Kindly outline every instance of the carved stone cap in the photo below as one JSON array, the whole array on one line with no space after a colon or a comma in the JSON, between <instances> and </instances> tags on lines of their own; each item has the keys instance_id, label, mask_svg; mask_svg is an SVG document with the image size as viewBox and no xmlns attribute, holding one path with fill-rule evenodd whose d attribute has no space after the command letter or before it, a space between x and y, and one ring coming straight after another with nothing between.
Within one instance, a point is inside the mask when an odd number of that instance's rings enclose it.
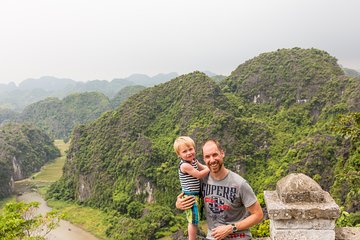
<instances>
[{"instance_id":1,"label":"carved stone cap","mask_svg":"<svg viewBox=\"0 0 360 240\"><path fill-rule=\"evenodd\" d=\"M322 190L319 184L309 177L304 174L300 173L292 173L283 178L277 182L276 187L276 191L280 200L285 203L307 202L322 203L326 201L325 196L325 191Z\"/></svg>"},{"instance_id":2,"label":"carved stone cap","mask_svg":"<svg viewBox=\"0 0 360 240\"><path fill-rule=\"evenodd\" d=\"M297 202L295 203L285 203L280 200L276 191L264 191L264 197L266 205L269 218L275 220L279 220L300 219L304 220L319 219L328 219L333 220L337 219L340 215L340 211L339 207L332 198L329 193L325 192L325 197L326 201L323 203Z\"/></svg>"}]
</instances>

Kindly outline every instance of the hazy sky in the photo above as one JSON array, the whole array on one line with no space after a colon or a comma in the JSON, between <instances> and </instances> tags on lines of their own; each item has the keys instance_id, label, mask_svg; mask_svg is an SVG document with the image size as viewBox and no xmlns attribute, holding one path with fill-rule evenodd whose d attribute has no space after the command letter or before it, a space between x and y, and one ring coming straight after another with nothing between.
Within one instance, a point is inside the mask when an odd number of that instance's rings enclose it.
<instances>
[{"instance_id":1,"label":"hazy sky","mask_svg":"<svg viewBox=\"0 0 360 240\"><path fill-rule=\"evenodd\" d=\"M360 70L360 0L354 0L0 0L0 83L19 82L28 78L38 78L46 75L61 78L69 78L79 81L96 80L109 80L126 77L134 73L142 73L151 76L161 73L177 72L181 74L198 70L203 71L208 70L218 74L229 75L237 66L261 53L273 51L278 49L295 47L308 48L314 47L326 51L338 59L338 63L346 67Z\"/></svg>"}]
</instances>

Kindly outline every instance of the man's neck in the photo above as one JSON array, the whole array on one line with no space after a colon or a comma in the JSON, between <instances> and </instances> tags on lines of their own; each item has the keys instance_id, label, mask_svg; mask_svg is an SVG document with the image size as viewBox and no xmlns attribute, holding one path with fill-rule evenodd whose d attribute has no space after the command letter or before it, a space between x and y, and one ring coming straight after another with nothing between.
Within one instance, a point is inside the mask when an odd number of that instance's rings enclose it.
<instances>
[{"instance_id":1,"label":"man's neck","mask_svg":"<svg viewBox=\"0 0 360 240\"><path fill-rule=\"evenodd\" d=\"M211 177L216 180L222 180L226 177L229 172L228 168L227 170L223 165L220 171L216 173L210 172Z\"/></svg>"}]
</instances>

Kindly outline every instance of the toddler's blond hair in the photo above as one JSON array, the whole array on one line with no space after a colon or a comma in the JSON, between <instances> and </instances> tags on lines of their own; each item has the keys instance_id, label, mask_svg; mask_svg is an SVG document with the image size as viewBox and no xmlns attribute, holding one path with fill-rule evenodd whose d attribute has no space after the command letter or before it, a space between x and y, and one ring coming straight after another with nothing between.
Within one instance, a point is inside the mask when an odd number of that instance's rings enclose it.
<instances>
[{"instance_id":1,"label":"toddler's blond hair","mask_svg":"<svg viewBox=\"0 0 360 240\"><path fill-rule=\"evenodd\" d=\"M195 142L190 137L186 136L182 136L178 137L175 141L173 146L175 151L178 156L179 156L179 152L180 146L185 145L188 147L192 147L195 148Z\"/></svg>"}]
</instances>

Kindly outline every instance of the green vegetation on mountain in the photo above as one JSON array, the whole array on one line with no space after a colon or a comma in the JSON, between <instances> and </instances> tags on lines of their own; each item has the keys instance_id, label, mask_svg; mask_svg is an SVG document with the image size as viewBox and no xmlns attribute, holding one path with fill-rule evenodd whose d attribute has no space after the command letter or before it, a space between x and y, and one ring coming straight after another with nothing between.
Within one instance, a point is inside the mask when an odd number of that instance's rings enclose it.
<instances>
[{"instance_id":1,"label":"green vegetation on mountain","mask_svg":"<svg viewBox=\"0 0 360 240\"><path fill-rule=\"evenodd\" d=\"M57 98L51 97L32 104L28 106L20 113L14 111L7 108L4 109L0 108L0 123L13 122L23 122L32 124L46 131L53 139L68 139L74 126L88 122L96 119L104 112L115 108L129 97L146 88L142 86L136 85L125 87L120 90L113 99L109 100L109 98L103 94L98 92L93 92L77 93L71 94L61 100Z\"/></svg>"},{"instance_id":2,"label":"green vegetation on mountain","mask_svg":"<svg viewBox=\"0 0 360 240\"><path fill-rule=\"evenodd\" d=\"M342 136L343 148L336 164L334 172L336 177L333 185L331 189L331 193L346 210L355 213L357 212L358 220L356 224L360 225L360 194L359 190L360 182L360 175L359 171L360 167L360 112L356 112L340 116L339 120L336 123L333 128L336 131Z\"/></svg>"},{"instance_id":3,"label":"green vegetation on mountain","mask_svg":"<svg viewBox=\"0 0 360 240\"><path fill-rule=\"evenodd\" d=\"M220 75L217 75L210 77L212 79L216 82L218 83L226 78L226 76Z\"/></svg>"},{"instance_id":4,"label":"green vegetation on mountain","mask_svg":"<svg viewBox=\"0 0 360 240\"><path fill-rule=\"evenodd\" d=\"M9 196L12 190L12 185L14 180L19 180L28 177L33 173L37 171L47 162L59 156L59 151L56 149L51 140L44 132L29 125L17 124L8 124L0 127L0 161L1 165L0 172L0 198Z\"/></svg>"},{"instance_id":5,"label":"green vegetation on mountain","mask_svg":"<svg viewBox=\"0 0 360 240\"><path fill-rule=\"evenodd\" d=\"M146 87L139 85L135 85L133 86L129 86L125 87L118 92L111 101L111 105L114 110L117 107L128 98L133 95L145 89Z\"/></svg>"},{"instance_id":6,"label":"green vegetation on mountain","mask_svg":"<svg viewBox=\"0 0 360 240\"><path fill-rule=\"evenodd\" d=\"M178 77L168 82L142 91L132 96L114 111L109 111L93 122L77 127L73 132L63 177L49 190L49 197L59 199L70 200L116 212L106 233L111 239L136 239L133 234L144 233L143 239L152 239L167 235L180 229L181 218L177 218L174 203L180 190L177 173L178 161L171 147L174 139L180 135L189 135L196 141L199 160L201 157L201 143L207 138L217 138L223 143L226 154L226 166L246 178L260 198L264 190L272 190L279 179L292 172L302 172L316 180L325 190L330 191L335 199L349 214L353 225L359 224L357 216L360 197L358 189L360 160L358 115L359 109L360 78L348 77L336 63L336 59L322 50L293 48L262 54L244 63L218 84L203 73L195 72ZM154 221L157 217L156 211L161 212L163 221ZM257 231L263 233L261 226Z\"/></svg>"},{"instance_id":7,"label":"green vegetation on mountain","mask_svg":"<svg viewBox=\"0 0 360 240\"><path fill-rule=\"evenodd\" d=\"M93 92L86 92L88 93L72 94L66 97L62 100L55 98L48 98L30 105L24 109L20 116L20 122L30 123L47 132L49 136L55 139L68 139L74 126L91 121L99 117L104 112L111 109L109 99L104 94Z\"/></svg>"},{"instance_id":8,"label":"green vegetation on mountain","mask_svg":"<svg viewBox=\"0 0 360 240\"><path fill-rule=\"evenodd\" d=\"M16 112L9 109L2 109L0 106L0 124L7 122L15 121L19 114Z\"/></svg>"},{"instance_id":9,"label":"green vegetation on mountain","mask_svg":"<svg viewBox=\"0 0 360 240\"><path fill-rule=\"evenodd\" d=\"M241 65L226 79L220 84L230 98L237 98L239 103L246 103L241 106L243 117L251 117L266 123L273 137L269 143L269 155L265 162L260 162L252 169L253 173L246 176L260 190L272 188L278 179L292 172L302 172L315 179L324 189L333 193L342 192L334 195L335 200L348 211L353 212L359 211L357 207L360 199L360 193L355 189L360 185L359 164L352 164L352 172L343 168L347 163L360 158L359 149L355 148L349 148L348 140L331 126L341 124L341 119L358 113L360 109L360 78L346 77L336 63L336 59L330 56L325 52L314 49L283 49L275 52L263 54ZM348 174L352 180L341 186L338 183ZM348 200L342 199L348 196Z\"/></svg>"},{"instance_id":10,"label":"green vegetation on mountain","mask_svg":"<svg viewBox=\"0 0 360 240\"><path fill-rule=\"evenodd\" d=\"M278 106L289 106L298 102L305 102L316 96L320 97L324 90L333 90L323 88L330 87L328 83L333 82L340 85L338 91L344 90L342 82L335 81L344 74L343 70L336 64L337 60L325 52L317 49L304 50L299 48L282 49L275 52L265 53L261 54L257 57L247 61L232 72L230 77L223 81L221 85L224 91L230 92L242 97L248 102L263 103L269 103ZM327 91L326 93L331 94L331 92Z\"/></svg>"}]
</instances>

